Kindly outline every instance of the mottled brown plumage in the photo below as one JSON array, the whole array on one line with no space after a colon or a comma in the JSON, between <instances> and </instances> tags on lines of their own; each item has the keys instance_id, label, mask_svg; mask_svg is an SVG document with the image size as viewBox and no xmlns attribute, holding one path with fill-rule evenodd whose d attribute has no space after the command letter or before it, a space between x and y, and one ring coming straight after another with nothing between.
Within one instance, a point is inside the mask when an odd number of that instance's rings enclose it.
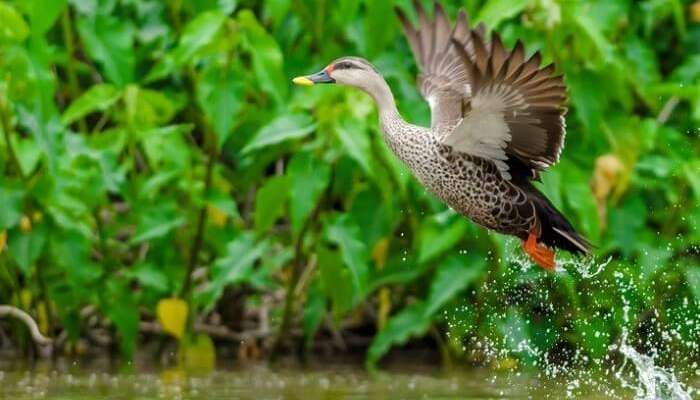
<instances>
[{"instance_id":1,"label":"mottled brown plumage","mask_svg":"<svg viewBox=\"0 0 700 400\"><path fill-rule=\"evenodd\" d=\"M416 28L401 10L397 12L420 71L418 83L421 93L430 105L432 116L431 128L425 128L407 123L399 115L390 89L379 73L366 61L353 57L340 58L315 75L295 79L300 84L323 83L341 83L359 88L374 98L378 106L381 125L385 140L394 153L404 162L422 184L457 212L490 229L522 238L525 251L547 269L555 268L554 255L550 248L558 247L577 253L588 253L591 245L573 229L567 220L531 182L539 177L539 173L559 161L565 137L566 90L561 75L555 75L554 65L540 67L541 58L538 52L527 59L523 45L519 40L511 51L506 50L497 34L488 37L483 25L471 29L466 13L460 10L455 26L451 25L443 8L436 4L431 18L416 0L414 4L418 23Z\"/></svg>"}]
</instances>

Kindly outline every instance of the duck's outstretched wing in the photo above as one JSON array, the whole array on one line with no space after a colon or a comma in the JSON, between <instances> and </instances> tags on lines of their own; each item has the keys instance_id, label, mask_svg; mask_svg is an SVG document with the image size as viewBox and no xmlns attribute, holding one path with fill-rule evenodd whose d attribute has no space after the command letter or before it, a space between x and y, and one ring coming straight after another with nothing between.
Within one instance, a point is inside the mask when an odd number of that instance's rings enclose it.
<instances>
[{"instance_id":1,"label":"duck's outstretched wing","mask_svg":"<svg viewBox=\"0 0 700 400\"><path fill-rule=\"evenodd\" d=\"M563 146L565 134L566 92L562 77L554 74L554 65L540 68L540 54L536 53L526 60L523 44L519 41L511 52L506 51L498 35L493 33L490 43L486 43L481 33L472 30L466 39L453 37L452 42L465 68L472 91L469 100L465 105L464 118L443 141L459 151L490 159L497 164L504 177L510 178L509 161L515 158L530 169L531 178L537 177L538 171L544 170L558 161Z\"/></svg>"},{"instance_id":2,"label":"duck's outstretched wing","mask_svg":"<svg viewBox=\"0 0 700 400\"><path fill-rule=\"evenodd\" d=\"M471 91L469 76L464 64L454 47L452 39L457 38L459 42L465 44L464 50L472 54L474 50L470 43L471 33L467 16L463 10L460 11L456 24L452 28L444 9L436 2L432 19L427 16L426 11L419 2L414 0L414 6L418 19L418 28L414 27L405 14L398 7L396 10L420 71L418 82L421 94L429 103L431 110L431 127L436 128L447 126L454 127L462 118L465 99L469 98ZM485 32L484 26L480 25L475 32Z\"/></svg>"}]
</instances>

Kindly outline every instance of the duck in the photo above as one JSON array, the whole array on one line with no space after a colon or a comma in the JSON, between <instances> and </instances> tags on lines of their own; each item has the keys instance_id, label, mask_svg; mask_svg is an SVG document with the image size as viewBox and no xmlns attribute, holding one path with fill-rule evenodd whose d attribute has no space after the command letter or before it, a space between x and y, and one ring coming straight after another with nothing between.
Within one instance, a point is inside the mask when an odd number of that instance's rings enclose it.
<instances>
[{"instance_id":1,"label":"duck","mask_svg":"<svg viewBox=\"0 0 700 400\"><path fill-rule=\"evenodd\" d=\"M426 189L459 214L490 230L521 239L523 251L537 264L549 272L557 269L555 251L563 250L575 255L590 255L591 243L575 230L570 222L534 184L543 172L559 161L564 145L566 131L567 91L562 74L557 74L554 63L542 67L539 51L527 58L523 42L518 40L511 50L507 50L498 33L488 34L483 22L472 28L466 11L459 10L455 23L451 24L446 12L439 3L434 3L431 17L418 1L413 1L418 25L414 25L399 7L395 10L419 70L417 85L431 112L430 128L406 122L399 112L391 89L376 67L361 57L349 56L338 58L317 73L294 78L293 83L300 85L339 84L359 89L369 95L376 104L382 135L385 143Z\"/></svg>"}]
</instances>

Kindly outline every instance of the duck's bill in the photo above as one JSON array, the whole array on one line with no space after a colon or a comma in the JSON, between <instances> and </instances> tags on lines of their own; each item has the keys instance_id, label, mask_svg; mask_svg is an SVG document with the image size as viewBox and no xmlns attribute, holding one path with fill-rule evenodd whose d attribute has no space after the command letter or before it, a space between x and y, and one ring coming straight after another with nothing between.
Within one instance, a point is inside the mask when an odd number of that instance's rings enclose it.
<instances>
[{"instance_id":1,"label":"duck's bill","mask_svg":"<svg viewBox=\"0 0 700 400\"><path fill-rule=\"evenodd\" d=\"M307 76L303 76L297 77L293 79L293 83L299 85L306 86L310 86L315 84L326 83L335 83L335 80L329 76L329 74L324 70L323 70L315 74Z\"/></svg>"}]
</instances>

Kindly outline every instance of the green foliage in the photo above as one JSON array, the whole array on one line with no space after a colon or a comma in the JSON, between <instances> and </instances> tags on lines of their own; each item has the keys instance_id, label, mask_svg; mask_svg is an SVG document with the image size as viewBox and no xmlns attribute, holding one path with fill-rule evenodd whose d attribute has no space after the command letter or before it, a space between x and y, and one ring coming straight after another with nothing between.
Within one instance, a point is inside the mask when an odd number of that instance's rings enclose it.
<instances>
[{"instance_id":1,"label":"green foliage","mask_svg":"<svg viewBox=\"0 0 700 400\"><path fill-rule=\"evenodd\" d=\"M365 55L387 78L406 119L428 125L430 115L415 86L416 67L393 13L394 4L413 15L409 1L202 1L109 1L1 1L0 10L0 235L7 235L7 248L0 248L0 302L21 305L36 316L48 301L47 333L54 336L64 329L72 342L87 335L95 321L113 333L126 359L135 352L140 321L156 321L158 300L178 297L187 301L191 320L217 320L239 294L245 295L244 307L270 309L272 333L304 340L310 352L316 340L354 330L371 336L366 361L373 367L391 348L425 336L435 338L442 351L459 359L484 360L476 343L483 338L502 345L526 364L537 364L536 356L522 351L523 341L535 345L544 354L568 347L601 361L625 325L640 343L650 343L698 359L698 333L700 217L700 26L687 1L444 1L452 17L464 2L472 18L500 31L507 46L523 39L529 52L540 51L545 62L555 62L570 90L567 143L560 163L543 175L542 190L597 247L596 257L614 260L592 279L571 267L568 274L550 274L512 262L518 246L461 218L423 190L381 141L372 101L364 94L340 87L291 88L290 77L313 72L340 55ZM213 348L209 337L191 335L188 349ZM623 304L631 307L627 321L623 314ZM229 326L240 326L239 321L223 320Z\"/></svg>"}]
</instances>

